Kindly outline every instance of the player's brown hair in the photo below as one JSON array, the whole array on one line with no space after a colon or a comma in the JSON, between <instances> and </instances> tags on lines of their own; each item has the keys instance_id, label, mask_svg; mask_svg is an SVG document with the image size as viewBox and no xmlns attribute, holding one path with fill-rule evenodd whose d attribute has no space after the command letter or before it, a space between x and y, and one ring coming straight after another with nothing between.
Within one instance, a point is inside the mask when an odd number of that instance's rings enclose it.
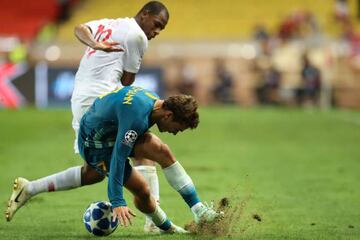
<instances>
[{"instance_id":1,"label":"player's brown hair","mask_svg":"<svg viewBox=\"0 0 360 240\"><path fill-rule=\"evenodd\" d=\"M184 124L189 128L193 129L197 127L199 122L199 115L197 111L198 105L198 104L194 97L193 97L189 95L173 95L175 96L171 96L164 100L163 108L167 110L169 110L173 112L174 120L179 123Z\"/></svg>"}]
</instances>

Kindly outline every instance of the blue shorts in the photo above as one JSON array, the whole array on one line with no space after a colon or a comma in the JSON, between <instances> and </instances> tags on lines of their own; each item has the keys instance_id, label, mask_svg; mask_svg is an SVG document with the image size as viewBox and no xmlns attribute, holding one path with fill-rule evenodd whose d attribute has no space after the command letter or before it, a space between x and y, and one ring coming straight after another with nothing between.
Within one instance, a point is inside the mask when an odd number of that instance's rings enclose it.
<instances>
[{"instance_id":1,"label":"blue shorts","mask_svg":"<svg viewBox=\"0 0 360 240\"><path fill-rule=\"evenodd\" d=\"M103 175L108 176L108 172L110 168L111 157L113 151L113 147L99 149L93 148L89 148L84 146L83 142L80 137L78 141L79 148L79 152L81 156L86 162L87 164L93 168L98 172ZM127 183L126 182L130 177L132 171L132 167L129 162L129 157L125 162L124 173L123 184Z\"/></svg>"}]
</instances>

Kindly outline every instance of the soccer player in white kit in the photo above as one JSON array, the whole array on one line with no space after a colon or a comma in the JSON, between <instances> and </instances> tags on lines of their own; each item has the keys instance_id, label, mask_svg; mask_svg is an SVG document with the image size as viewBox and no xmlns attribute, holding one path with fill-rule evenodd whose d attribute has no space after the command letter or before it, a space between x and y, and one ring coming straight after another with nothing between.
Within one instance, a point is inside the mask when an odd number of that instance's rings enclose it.
<instances>
[{"instance_id":1,"label":"soccer player in white kit","mask_svg":"<svg viewBox=\"0 0 360 240\"><path fill-rule=\"evenodd\" d=\"M167 9L162 3L155 1L151 1L144 5L134 18L105 19L92 21L79 25L75 27L75 35L81 42L88 46L81 60L79 68L76 74L74 90L71 100L71 105L73 116L72 125L76 133L76 137L74 147L76 153L78 153L77 140L80 121L83 115L92 104L97 97L101 96L121 87L130 85L134 82L136 73L139 71L143 56L148 46L148 41L160 33L165 27L169 18L169 14ZM153 161L146 159L133 159L134 164L136 169L141 172L149 185L151 193L158 203L159 201L159 185L155 165ZM149 218L146 218L144 229L147 232L157 231L156 227Z\"/></svg>"}]
</instances>

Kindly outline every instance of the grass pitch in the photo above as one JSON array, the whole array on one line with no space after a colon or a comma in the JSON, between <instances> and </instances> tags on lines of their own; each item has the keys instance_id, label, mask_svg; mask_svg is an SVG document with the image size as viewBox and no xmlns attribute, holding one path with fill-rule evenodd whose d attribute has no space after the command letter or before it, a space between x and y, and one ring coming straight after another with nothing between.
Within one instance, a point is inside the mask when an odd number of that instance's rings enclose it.
<instances>
[{"instance_id":1,"label":"grass pitch","mask_svg":"<svg viewBox=\"0 0 360 240\"><path fill-rule=\"evenodd\" d=\"M201 109L201 122L198 129L181 133L176 136L165 134L159 136L168 143L193 179L203 201L217 201L224 197L230 197L230 204L241 204L240 218L234 219L225 235L219 238L248 239L360 239L360 112L336 111L325 112L282 109L241 109L237 107L215 108ZM83 163L79 156L73 155L73 133L71 127L71 113L67 110L41 111L29 109L18 111L0 110L0 195L1 207L5 210L7 200L10 195L14 178L18 176L34 179ZM12 222L6 223L4 216L0 220L0 239L97 239L87 233L82 222L82 214L88 204L96 200L107 200L106 181L99 184L70 191L41 194L35 197L17 213ZM161 206L176 224L183 226L192 220L192 215L177 193L168 186L160 169L158 169L161 188ZM118 229L108 239L185 239L212 238L199 235L179 236L149 236L143 233L142 228L144 219L140 212L136 211L138 216L131 227ZM126 198L132 209L131 196L127 193Z\"/></svg>"}]
</instances>

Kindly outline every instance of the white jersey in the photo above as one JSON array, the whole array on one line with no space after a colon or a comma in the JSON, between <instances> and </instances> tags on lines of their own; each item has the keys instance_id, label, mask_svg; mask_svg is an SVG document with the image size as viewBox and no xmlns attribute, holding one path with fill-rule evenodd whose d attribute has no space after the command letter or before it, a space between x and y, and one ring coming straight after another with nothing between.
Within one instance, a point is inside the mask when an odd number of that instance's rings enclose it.
<instances>
[{"instance_id":1,"label":"white jersey","mask_svg":"<svg viewBox=\"0 0 360 240\"><path fill-rule=\"evenodd\" d=\"M79 68L76 74L74 89L71 101L79 104L88 106L92 104L96 97L110 92L121 86L120 80L124 70L133 73L137 73L140 68L143 55L147 48L148 44L148 40L145 34L134 18L121 18L117 19L106 19L91 21L86 24L91 30L96 41L119 42L119 47L125 50L122 52L106 52L99 50L95 50L89 47L86 50L84 55L81 60Z\"/></svg>"},{"instance_id":2,"label":"white jersey","mask_svg":"<svg viewBox=\"0 0 360 240\"><path fill-rule=\"evenodd\" d=\"M74 145L75 152L78 153L77 139L80 121L83 115L92 104L97 97L102 96L122 86L120 80L124 70L133 73L137 73L140 68L143 55L147 48L148 44L148 39L143 31L137 23L134 18L120 18L118 19L106 19L91 21L85 24L91 29L94 38L98 41L115 42L119 43L119 47L125 50L122 52L105 52L87 47L84 55L81 60L79 68L76 74L74 88L71 100L71 105L73 116L72 125L75 131L76 137Z\"/></svg>"}]
</instances>

